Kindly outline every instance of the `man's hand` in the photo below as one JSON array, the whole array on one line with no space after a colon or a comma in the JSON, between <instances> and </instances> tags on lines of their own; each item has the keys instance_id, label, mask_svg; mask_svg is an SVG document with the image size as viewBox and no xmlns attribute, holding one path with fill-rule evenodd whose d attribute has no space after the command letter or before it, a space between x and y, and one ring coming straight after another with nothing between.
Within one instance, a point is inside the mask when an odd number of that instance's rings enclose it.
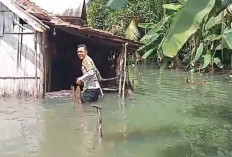
<instances>
[{"instance_id":1,"label":"man's hand","mask_svg":"<svg viewBox=\"0 0 232 157\"><path fill-rule=\"evenodd\" d=\"M82 81L77 78L76 80L76 84L81 85L82 85Z\"/></svg>"}]
</instances>

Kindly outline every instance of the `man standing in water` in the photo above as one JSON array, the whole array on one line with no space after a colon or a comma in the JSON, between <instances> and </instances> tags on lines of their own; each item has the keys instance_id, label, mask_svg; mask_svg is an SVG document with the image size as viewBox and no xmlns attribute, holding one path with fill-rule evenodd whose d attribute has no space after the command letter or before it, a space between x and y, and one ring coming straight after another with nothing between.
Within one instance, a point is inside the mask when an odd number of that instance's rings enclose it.
<instances>
[{"instance_id":1,"label":"man standing in water","mask_svg":"<svg viewBox=\"0 0 232 157\"><path fill-rule=\"evenodd\" d=\"M83 89L83 93L81 97L81 101L84 103L88 103L92 102L97 101L100 94L102 94L103 96L99 82L102 79L99 72L94 64L93 60L87 55L88 51L87 50L86 45L82 44L77 46L77 53L78 57L82 60L82 71L83 75L81 77L77 78L76 83L79 87L78 88L83 85L84 85Z\"/></svg>"}]
</instances>

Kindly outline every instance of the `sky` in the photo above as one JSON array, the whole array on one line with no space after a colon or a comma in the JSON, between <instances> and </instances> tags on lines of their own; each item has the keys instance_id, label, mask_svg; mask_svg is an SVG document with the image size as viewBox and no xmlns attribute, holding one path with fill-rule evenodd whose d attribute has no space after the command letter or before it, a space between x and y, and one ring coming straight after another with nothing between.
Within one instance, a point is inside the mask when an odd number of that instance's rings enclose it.
<instances>
[{"instance_id":1,"label":"sky","mask_svg":"<svg viewBox=\"0 0 232 157\"><path fill-rule=\"evenodd\" d=\"M55 14L59 14L63 13L65 9L70 8L75 8L75 6L77 6L76 9L82 1L83 0L32 0L30 1L34 2L43 9L48 10L46 11L53 12Z\"/></svg>"}]
</instances>

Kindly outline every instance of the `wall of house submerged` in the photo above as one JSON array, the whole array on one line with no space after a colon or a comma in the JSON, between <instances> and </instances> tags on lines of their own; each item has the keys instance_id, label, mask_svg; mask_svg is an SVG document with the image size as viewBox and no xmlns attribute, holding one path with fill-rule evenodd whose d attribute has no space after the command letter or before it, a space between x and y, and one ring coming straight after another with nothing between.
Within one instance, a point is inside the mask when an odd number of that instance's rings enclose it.
<instances>
[{"instance_id":1,"label":"wall of house submerged","mask_svg":"<svg viewBox=\"0 0 232 157\"><path fill-rule=\"evenodd\" d=\"M2 4L0 2L0 96L10 96L17 95L15 96L31 95L38 95L41 82L40 81L41 72L40 70L42 65L40 57L42 57L41 53L42 49L41 47L42 43L42 33L37 32L30 26Z\"/></svg>"}]
</instances>

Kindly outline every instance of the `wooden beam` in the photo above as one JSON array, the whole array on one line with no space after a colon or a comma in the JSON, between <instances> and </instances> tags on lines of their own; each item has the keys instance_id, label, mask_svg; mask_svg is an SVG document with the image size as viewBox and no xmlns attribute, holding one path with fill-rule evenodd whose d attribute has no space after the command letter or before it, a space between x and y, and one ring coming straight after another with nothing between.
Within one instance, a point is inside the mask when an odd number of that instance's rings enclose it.
<instances>
[{"instance_id":1,"label":"wooden beam","mask_svg":"<svg viewBox=\"0 0 232 157\"><path fill-rule=\"evenodd\" d=\"M45 97L45 82L46 78L45 80L46 76L45 63L45 43L47 42L46 33L48 32L45 32L41 33L41 38L40 36L41 41L40 44L41 44L40 46L41 50L40 65L41 65L40 70L40 77L41 75L40 84L40 97Z\"/></svg>"},{"instance_id":2,"label":"wooden beam","mask_svg":"<svg viewBox=\"0 0 232 157\"><path fill-rule=\"evenodd\" d=\"M16 80L23 79L35 79L35 77L34 76L30 76L16 77L11 77L5 76L7 77L0 77L0 79L5 80L10 79L8 80L13 79L13 80L16 79ZM39 79L40 79L40 77L36 77Z\"/></svg>"},{"instance_id":3,"label":"wooden beam","mask_svg":"<svg viewBox=\"0 0 232 157\"><path fill-rule=\"evenodd\" d=\"M26 35L35 34L35 32L5 32L2 34L6 34L17 35L22 34Z\"/></svg>"}]
</instances>

